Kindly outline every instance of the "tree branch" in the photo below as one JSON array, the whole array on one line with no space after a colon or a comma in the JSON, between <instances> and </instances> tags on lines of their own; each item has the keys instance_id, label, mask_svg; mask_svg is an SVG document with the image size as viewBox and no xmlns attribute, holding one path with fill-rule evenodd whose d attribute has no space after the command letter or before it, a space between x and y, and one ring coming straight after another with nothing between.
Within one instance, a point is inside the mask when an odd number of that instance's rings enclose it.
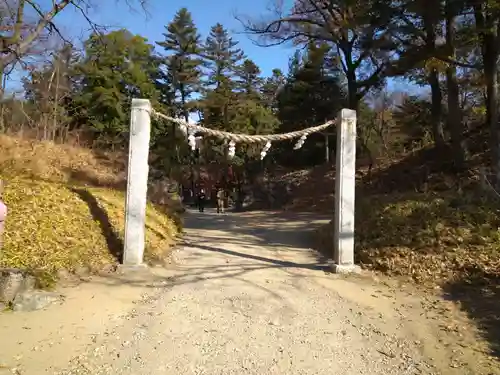
<instances>
[{"instance_id":1,"label":"tree branch","mask_svg":"<svg viewBox=\"0 0 500 375\"><path fill-rule=\"evenodd\" d=\"M50 29L54 30L65 43L67 43L72 44L67 40L65 38L60 31L52 21L47 22L47 26L50 26ZM45 16L43 12L37 4L36 4L31 0L23 0L29 3L30 5L41 18Z\"/></svg>"},{"instance_id":2,"label":"tree branch","mask_svg":"<svg viewBox=\"0 0 500 375\"><path fill-rule=\"evenodd\" d=\"M58 14L65 8L72 3L72 0L61 0L61 1L53 3L52 9L44 14L39 20L34 30L22 40L12 40L6 44L6 40L3 38L2 52L7 54L0 58L0 65L6 66L16 61L19 57L23 55L37 38L39 38L44 29L50 24L54 17Z\"/></svg>"}]
</instances>

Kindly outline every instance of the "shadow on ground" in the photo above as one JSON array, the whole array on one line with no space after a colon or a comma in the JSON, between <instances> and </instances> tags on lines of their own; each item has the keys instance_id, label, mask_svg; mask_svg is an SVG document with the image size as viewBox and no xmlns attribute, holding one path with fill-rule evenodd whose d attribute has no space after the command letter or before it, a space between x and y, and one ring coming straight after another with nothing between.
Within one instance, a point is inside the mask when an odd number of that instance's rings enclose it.
<instances>
[{"instance_id":1,"label":"shadow on ground","mask_svg":"<svg viewBox=\"0 0 500 375\"><path fill-rule=\"evenodd\" d=\"M238 241L243 236L252 236L256 243L267 246L280 246L307 249L312 249L313 235L316 230L329 221L329 216L316 213L303 213L268 211L261 211L247 212L235 214L218 215L209 211L204 214L189 214L185 223L185 228L194 230L203 228L205 230L224 230L228 235L227 240Z\"/></svg>"},{"instance_id":2,"label":"shadow on ground","mask_svg":"<svg viewBox=\"0 0 500 375\"><path fill-rule=\"evenodd\" d=\"M289 261L265 257L252 254L247 254L243 252L239 252L231 250L210 246L202 245L198 243L188 243L187 246L191 246L195 248L200 249L207 251L241 258L260 262L264 264L268 264L268 266L259 268L301 268L305 269L323 271L327 271L328 266L318 262L304 263L300 263ZM203 256L202 253L198 255ZM239 263L238 266L242 266Z\"/></svg>"},{"instance_id":3,"label":"shadow on ground","mask_svg":"<svg viewBox=\"0 0 500 375\"><path fill-rule=\"evenodd\" d=\"M189 255L184 259L186 263L177 267L174 265L168 274L151 272L121 275L113 274L96 281L111 286L129 285L141 287L166 288L189 284L199 284L206 288L212 287L206 280L229 280L233 282L252 284L255 288L266 289L265 283L256 283L248 278L247 274L268 269L276 269L289 275L292 280L307 277L333 277L325 274L328 257L317 253L311 250L312 232L327 221L329 217L320 217L316 214L308 213L280 213L269 211L261 211L237 214L220 215L210 212L204 214L188 213L185 222L189 234L178 250L183 251L182 246L189 248ZM470 274L477 274L476 280L466 279L444 285L445 298L459 303L461 307L476 324L482 334L490 343L491 355L500 359L500 279L494 275L480 274L471 270ZM199 260L213 252L217 259L214 264L208 265ZM283 258L275 249L282 249L287 254L291 254L290 258ZM226 244L238 245L230 249L224 248ZM259 253L260 248L266 248L265 252ZM308 261L302 261L304 253ZM273 291L268 289L271 299ZM304 273L299 270L313 271Z\"/></svg>"},{"instance_id":4,"label":"shadow on ground","mask_svg":"<svg viewBox=\"0 0 500 375\"><path fill-rule=\"evenodd\" d=\"M78 195L82 201L84 201L88 206L93 219L95 221L99 223L102 233L106 240L108 249L111 255L120 263L123 261L123 251L124 245L122 241L114 230L107 212L101 208L97 200L90 192L85 189L76 188L72 188L72 191Z\"/></svg>"},{"instance_id":5,"label":"shadow on ground","mask_svg":"<svg viewBox=\"0 0 500 375\"><path fill-rule=\"evenodd\" d=\"M490 354L500 360L500 277L486 273L478 274L476 271L476 277L465 280L460 280L447 284L443 289L445 294L445 298L459 303L460 307L477 326L481 335L488 341L491 350Z\"/></svg>"},{"instance_id":6,"label":"shadow on ground","mask_svg":"<svg viewBox=\"0 0 500 375\"><path fill-rule=\"evenodd\" d=\"M181 267L172 266L173 274L166 276L152 272L138 272L131 275L110 274L100 281L110 286L126 284L130 285L156 287L168 287L217 279L236 279L246 282L242 277L248 273L271 268L279 269L295 277L303 277L293 272L298 269L317 271L324 275L328 267L328 258L312 250L312 234L318 227L326 222L326 218L319 217L315 214L282 213L267 211L220 215L209 211L203 214L190 212L185 217L185 227L190 233L179 246L179 251L189 247L189 256L185 259L187 263ZM208 252L229 256L230 262L216 260L216 264L208 265L197 264L198 259L207 255ZM281 258L279 253L287 253L293 260ZM237 245L237 250L224 248L226 244ZM261 248L266 248L265 254L257 253ZM196 232L203 230L208 237Z\"/></svg>"}]
</instances>

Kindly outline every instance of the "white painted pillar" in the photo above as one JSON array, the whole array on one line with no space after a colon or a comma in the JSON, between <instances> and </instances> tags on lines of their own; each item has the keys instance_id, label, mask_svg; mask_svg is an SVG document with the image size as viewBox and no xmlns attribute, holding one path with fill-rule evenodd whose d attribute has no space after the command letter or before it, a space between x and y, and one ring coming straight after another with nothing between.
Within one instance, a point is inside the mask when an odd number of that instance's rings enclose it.
<instances>
[{"instance_id":1,"label":"white painted pillar","mask_svg":"<svg viewBox=\"0 0 500 375\"><path fill-rule=\"evenodd\" d=\"M151 105L149 100L143 99L132 99L131 111L129 152L126 203L123 266L130 267L137 267L144 266L143 262L143 258L145 243L145 225L148 178L148 162L150 135L150 117Z\"/></svg>"},{"instance_id":2,"label":"white painted pillar","mask_svg":"<svg viewBox=\"0 0 500 375\"><path fill-rule=\"evenodd\" d=\"M341 273L357 272L360 269L354 263L355 189L356 153L356 111L348 109L342 109L338 118L336 154L335 197L334 236L334 272Z\"/></svg>"}]
</instances>

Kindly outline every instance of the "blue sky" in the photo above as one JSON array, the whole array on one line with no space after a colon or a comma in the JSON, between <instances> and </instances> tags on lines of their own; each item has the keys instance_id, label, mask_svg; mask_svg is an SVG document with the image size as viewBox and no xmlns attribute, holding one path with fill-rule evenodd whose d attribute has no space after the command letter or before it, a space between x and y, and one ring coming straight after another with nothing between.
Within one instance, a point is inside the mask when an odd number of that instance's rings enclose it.
<instances>
[{"instance_id":1,"label":"blue sky","mask_svg":"<svg viewBox=\"0 0 500 375\"><path fill-rule=\"evenodd\" d=\"M222 23L227 29L234 33L243 31L240 22L235 19L234 14L240 14L258 17L264 12L269 0L259 0L245 1L223 0L212 1L204 0L185 0L181 1L169 0L149 0L147 10L150 15L146 15L140 11L136 12L130 12L126 5L121 4L118 8L114 1L106 0L107 5L102 5L92 18L99 23L124 27L137 34L145 36L152 44L163 39L162 34L165 30L164 26L171 21L181 6L187 8L192 14L195 23L204 39L212 26L218 22ZM233 35L240 43L239 47L243 49L261 68L265 75L270 74L273 68L281 68L286 70L288 63L288 56L294 49L277 47L271 49L254 46L246 35Z\"/></svg>"},{"instance_id":2,"label":"blue sky","mask_svg":"<svg viewBox=\"0 0 500 375\"><path fill-rule=\"evenodd\" d=\"M234 39L240 42L239 47L243 49L248 56L258 64L264 75L270 75L272 69L277 68L287 71L289 58L295 48L282 46L263 48L254 45L246 35L238 35L237 33L242 31L242 25L234 18L235 14L258 18L266 14L270 0L235 1L229 0L210 1L206 0L184 0L180 2L169 0L148 0L147 12L137 9L131 11L124 0L101 0L101 4L96 0L91 2L99 4L90 11L89 16L95 23L116 28L126 28L133 33L142 35L148 39L151 44L162 39L162 34L165 30L164 26L172 20L175 14L181 6L188 8L192 14L195 23L204 38L215 23L220 22L234 34ZM89 31L89 25L83 16L74 10L64 10L56 19L56 23L63 33L70 35L76 40L83 40ZM391 88L401 89L408 85L391 82ZM19 79L17 76L9 86L14 87L19 85ZM42 0L48 4L52 0ZM287 3L291 0L283 0Z\"/></svg>"},{"instance_id":3,"label":"blue sky","mask_svg":"<svg viewBox=\"0 0 500 375\"><path fill-rule=\"evenodd\" d=\"M242 31L242 25L235 19L234 14L240 14L258 17L265 12L269 0L238 1L224 0L211 1L205 0L185 0L181 1L169 0L147 0L146 13L137 6L131 11L124 0L92 0L92 4L99 4L90 10L89 17L95 23L116 28L125 28L135 34L139 34L147 38L150 44L163 40L162 34L165 30L164 26L170 22L181 7L189 8L195 23L204 39L212 26L218 22L222 23L226 28L235 34ZM233 35L234 39L240 42L239 47L243 49L249 57L258 64L264 75L269 75L274 68L280 68L286 71L288 66L288 57L294 52L292 48L279 47L267 48L255 46L246 35ZM89 32L89 24L79 12L72 9L63 11L54 21L64 35L71 35L72 39L76 41L85 39ZM19 85L19 76L13 78L10 87L15 87ZM41 3L48 3L52 0L42 0ZM128 1L133 4L133 0Z\"/></svg>"}]
</instances>

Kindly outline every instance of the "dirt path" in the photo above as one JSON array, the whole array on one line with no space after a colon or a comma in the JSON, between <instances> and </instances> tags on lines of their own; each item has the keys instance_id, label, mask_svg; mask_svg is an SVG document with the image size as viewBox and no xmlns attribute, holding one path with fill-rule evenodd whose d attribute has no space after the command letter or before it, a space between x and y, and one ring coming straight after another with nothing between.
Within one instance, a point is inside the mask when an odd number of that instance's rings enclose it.
<instances>
[{"instance_id":1,"label":"dirt path","mask_svg":"<svg viewBox=\"0 0 500 375\"><path fill-rule=\"evenodd\" d=\"M43 354L26 360L18 359L19 374L147 374L192 375L211 374L312 374L488 374L488 365L473 357L481 349L474 346L473 332L454 333L440 328L447 320L459 321L454 309L442 304L432 309L425 308L424 303L436 303L419 296L401 292L373 280L361 277L342 278L325 272L325 264L309 249L306 228L310 230L319 223L306 215L286 215L259 213L219 216L208 212L204 215L188 214L185 245L175 252L176 265L171 271L139 276L124 286L122 280L108 280L102 288L131 289L135 294L147 292L139 303L132 304L129 297L119 308L110 294L108 299L113 311L105 313L101 310L107 303L102 299L99 304L88 303L96 310L94 320L88 311L81 331L75 330L59 312L64 306L54 306L46 311L31 314L47 314L67 328L57 330L52 339L59 343L59 348L47 345ZM37 338L32 334L25 334L27 341ZM6 332L0 321L0 338ZM11 327L10 337L14 337L16 328ZM68 355L74 356L68 366ZM92 330L84 325L93 323ZM117 314L121 308L127 314ZM4 354L0 345L0 357Z\"/></svg>"}]
</instances>

